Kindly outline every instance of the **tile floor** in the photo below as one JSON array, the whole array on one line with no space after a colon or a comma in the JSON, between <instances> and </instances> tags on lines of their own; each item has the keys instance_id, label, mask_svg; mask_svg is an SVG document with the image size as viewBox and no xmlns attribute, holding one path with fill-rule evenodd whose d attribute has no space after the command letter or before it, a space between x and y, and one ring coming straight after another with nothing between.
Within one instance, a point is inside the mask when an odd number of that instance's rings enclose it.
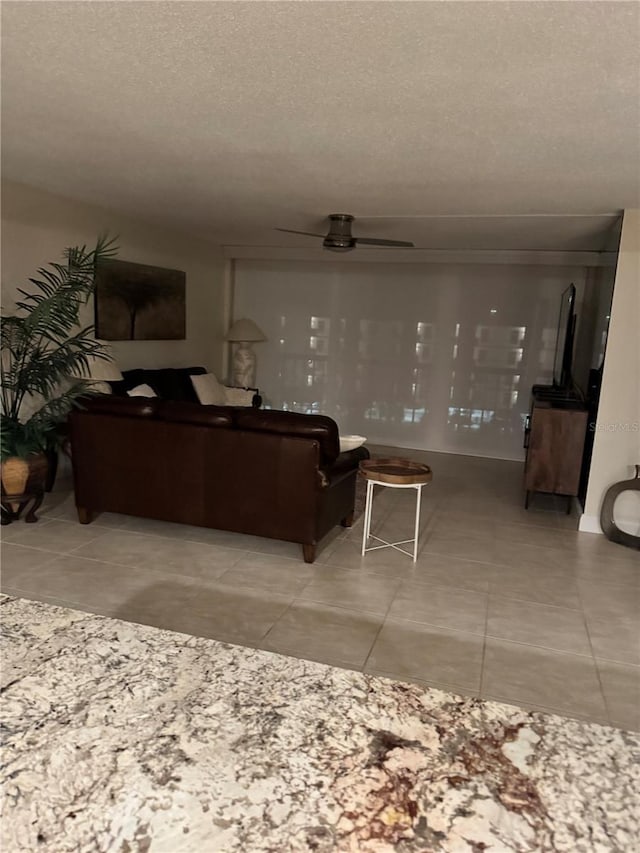
<instances>
[{"instance_id":1,"label":"tile floor","mask_svg":"<svg viewBox=\"0 0 640 853\"><path fill-rule=\"evenodd\" d=\"M2 590L8 593L364 671L628 728L640 728L640 554L596 536L576 533L577 518L564 514L565 503L539 495L529 511L522 509L521 464L471 457L400 451L433 467L435 480L424 492L419 561L387 549L360 556L362 520L350 530L336 528L323 542L315 565L303 563L300 546L256 537L103 513L89 527L77 524L72 496L62 483L47 499L38 525L13 524L2 529ZM413 493L389 489L380 491L374 503L374 528L384 537L408 538L412 530ZM388 453L390 448L372 448L372 452Z\"/></svg>"}]
</instances>

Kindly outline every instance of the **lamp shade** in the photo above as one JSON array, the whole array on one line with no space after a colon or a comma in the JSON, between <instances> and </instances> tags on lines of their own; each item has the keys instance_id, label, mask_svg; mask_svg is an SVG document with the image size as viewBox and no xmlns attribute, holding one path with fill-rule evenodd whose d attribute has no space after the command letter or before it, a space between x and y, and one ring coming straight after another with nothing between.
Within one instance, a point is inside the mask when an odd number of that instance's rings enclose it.
<instances>
[{"instance_id":1,"label":"lamp shade","mask_svg":"<svg viewBox=\"0 0 640 853\"><path fill-rule=\"evenodd\" d=\"M257 342L267 340L266 336L253 320L243 318L234 322L225 337L225 340L231 342Z\"/></svg>"}]
</instances>

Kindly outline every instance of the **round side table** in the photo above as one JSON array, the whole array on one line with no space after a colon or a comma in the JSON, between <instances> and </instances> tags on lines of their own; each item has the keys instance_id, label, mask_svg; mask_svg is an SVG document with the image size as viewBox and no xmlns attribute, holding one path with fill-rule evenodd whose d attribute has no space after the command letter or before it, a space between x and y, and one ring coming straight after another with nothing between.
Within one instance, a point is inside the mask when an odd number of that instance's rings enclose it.
<instances>
[{"instance_id":1,"label":"round side table","mask_svg":"<svg viewBox=\"0 0 640 853\"><path fill-rule=\"evenodd\" d=\"M360 473L367 479L367 486L362 547L362 556L370 551L388 547L393 548L413 558L413 562L417 561L421 499L422 488L432 481L432 472L429 466L402 458L381 458L360 461ZM414 538L392 543L371 534L373 492L376 485L391 488L414 489L416 494ZM412 553L399 546L413 543ZM382 544L366 547L370 538Z\"/></svg>"}]
</instances>

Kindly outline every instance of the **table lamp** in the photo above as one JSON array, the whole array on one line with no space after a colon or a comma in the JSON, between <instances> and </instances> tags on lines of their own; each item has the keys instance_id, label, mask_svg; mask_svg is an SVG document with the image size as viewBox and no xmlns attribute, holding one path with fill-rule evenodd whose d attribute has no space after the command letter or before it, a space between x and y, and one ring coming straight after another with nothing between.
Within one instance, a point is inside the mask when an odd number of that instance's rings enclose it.
<instances>
[{"instance_id":1,"label":"table lamp","mask_svg":"<svg viewBox=\"0 0 640 853\"><path fill-rule=\"evenodd\" d=\"M225 340L236 344L232 365L232 381L234 385L247 388L255 386L256 354L251 344L267 340L266 336L253 320L243 318L234 322L225 336Z\"/></svg>"}]
</instances>

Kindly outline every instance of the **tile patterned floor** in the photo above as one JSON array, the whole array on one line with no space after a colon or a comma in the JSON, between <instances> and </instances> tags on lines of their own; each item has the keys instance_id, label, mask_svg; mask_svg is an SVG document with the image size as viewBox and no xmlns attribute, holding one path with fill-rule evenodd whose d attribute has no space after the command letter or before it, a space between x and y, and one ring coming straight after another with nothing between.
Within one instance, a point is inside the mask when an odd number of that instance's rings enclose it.
<instances>
[{"instance_id":1,"label":"tile patterned floor","mask_svg":"<svg viewBox=\"0 0 640 853\"><path fill-rule=\"evenodd\" d=\"M597 536L576 533L577 518L566 515L564 503L540 495L529 512L522 509L521 464L469 457L401 450L402 454L431 464L435 480L424 493L419 561L387 549L360 556L361 521L350 530L335 529L323 542L315 565L304 564L297 544L105 513L88 527L77 524L72 496L63 483L46 501L38 525L16 523L2 530L2 588L5 592L143 623L502 701L627 728L640 729L640 555ZM375 500L374 526L383 537L408 538L413 527L412 495L399 490L382 490Z\"/></svg>"}]
</instances>

